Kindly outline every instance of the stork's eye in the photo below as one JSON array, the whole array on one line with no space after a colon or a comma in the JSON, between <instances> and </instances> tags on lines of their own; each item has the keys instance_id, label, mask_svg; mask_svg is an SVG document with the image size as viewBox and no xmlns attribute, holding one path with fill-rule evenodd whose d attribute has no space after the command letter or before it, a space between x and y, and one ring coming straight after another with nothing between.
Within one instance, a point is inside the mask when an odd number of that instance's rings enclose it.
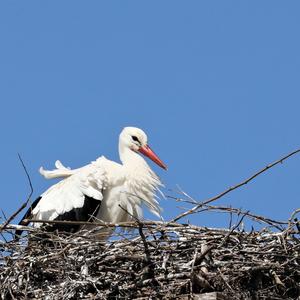
<instances>
[{"instance_id":1,"label":"stork's eye","mask_svg":"<svg viewBox=\"0 0 300 300\"><path fill-rule=\"evenodd\" d=\"M138 138L136 136L132 136L132 140L137 142L140 143Z\"/></svg>"}]
</instances>

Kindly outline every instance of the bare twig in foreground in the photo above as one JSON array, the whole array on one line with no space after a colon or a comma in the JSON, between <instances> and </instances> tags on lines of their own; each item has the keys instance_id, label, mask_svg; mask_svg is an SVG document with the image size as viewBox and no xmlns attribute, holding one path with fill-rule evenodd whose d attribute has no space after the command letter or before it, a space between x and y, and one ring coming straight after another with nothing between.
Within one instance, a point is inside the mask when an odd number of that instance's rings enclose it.
<instances>
[{"instance_id":1,"label":"bare twig in foreground","mask_svg":"<svg viewBox=\"0 0 300 300\"><path fill-rule=\"evenodd\" d=\"M30 200L33 193L33 188L31 180L29 174L23 161L20 154L18 152L19 161L20 159L23 168L26 174L30 187L30 193L27 199L18 210L11 215L1 227L0 230L0 232L4 230L11 221L25 208Z\"/></svg>"},{"instance_id":2,"label":"bare twig in foreground","mask_svg":"<svg viewBox=\"0 0 300 300\"><path fill-rule=\"evenodd\" d=\"M205 201L198 204L191 209L182 213L177 216L172 220L169 222L175 222L184 217L193 213L201 207L207 204L219 199L229 193L241 187L242 186L247 184L254 179L269 169L284 161L294 155L300 152L300 149L298 149L268 165L254 174L250 176L250 177L234 186L227 189L221 193Z\"/></svg>"}]
</instances>

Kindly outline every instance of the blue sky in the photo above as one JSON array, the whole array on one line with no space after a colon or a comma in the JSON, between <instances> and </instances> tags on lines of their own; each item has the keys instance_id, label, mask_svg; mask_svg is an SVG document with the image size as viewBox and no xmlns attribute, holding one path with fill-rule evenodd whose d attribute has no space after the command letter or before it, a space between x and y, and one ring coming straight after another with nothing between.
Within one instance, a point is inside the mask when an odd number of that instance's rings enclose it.
<instances>
[{"instance_id":1,"label":"blue sky","mask_svg":"<svg viewBox=\"0 0 300 300\"><path fill-rule=\"evenodd\" d=\"M18 151L22 156L32 179L35 197L53 182L44 180L38 173L38 167L52 168L55 160L59 159L68 166L79 167L102 155L118 161L117 145L119 132L125 125L138 126L147 132L152 147L169 166L167 173L150 163L169 189L176 190L176 184L197 200L203 200L220 192L244 179L268 163L299 147L300 75L299 2L295 1L151 1L2 1L0 5L0 92L1 108L0 112L1 144L0 152L1 170L1 207L8 216L21 205L28 195L29 187L17 155ZM296 156L258 178L250 184L222 198L217 204L230 205L278 219L287 219L292 211L299 207L300 183L300 156ZM226 226L229 219L218 214L200 214L189 219L197 225ZM171 200L161 200L165 218L169 219L179 213L178 204Z\"/></svg>"}]
</instances>

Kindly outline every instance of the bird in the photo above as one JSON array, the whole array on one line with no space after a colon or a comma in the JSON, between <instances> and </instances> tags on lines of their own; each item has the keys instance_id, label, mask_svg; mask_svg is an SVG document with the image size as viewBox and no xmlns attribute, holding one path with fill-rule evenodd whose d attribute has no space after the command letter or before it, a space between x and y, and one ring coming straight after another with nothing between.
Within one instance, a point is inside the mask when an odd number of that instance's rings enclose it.
<instances>
[{"instance_id":1,"label":"bird","mask_svg":"<svg viewBox=\"0 0 300 300\"><path fill-rule=\"evenodd\" d=\"M156 216L161 217L161 208L158 201L157 193L162 185L160 178L156 175L142 156L146 156L162 168L167 170L167 166L155 153L148 144L148 137L144 131L136 127L124 127L119 136L119 154L121 163L117 163L102 156L89 164L76 169L65 167L58 159L55 163L56 170L45 170L42 166L38 172L47 179L60 178L59 182L51 186L34 201L21 220L19 225L28 225L31 220L58 221L75 221L94 222L98 221L116 224L122 222L134 221L135 219L142 220L143 216L143 206L147 207ZM74 233L82 229L82 225L59 222L47 226L43 223L33 222L33 227L39 227L44 226L45 231L54 231ZM108 237L111 233L111 229L107 229L98 236ZM16 230L15 235L20 237L23 230Z\"/></svg>"}]
</instances>

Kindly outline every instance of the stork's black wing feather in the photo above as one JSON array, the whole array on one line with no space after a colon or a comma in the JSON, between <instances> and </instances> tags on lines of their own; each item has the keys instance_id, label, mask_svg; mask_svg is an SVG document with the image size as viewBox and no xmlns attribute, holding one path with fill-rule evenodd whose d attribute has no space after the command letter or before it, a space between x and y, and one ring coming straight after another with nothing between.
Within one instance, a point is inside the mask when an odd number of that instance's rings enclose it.
<instances>
[{"instance_id":1,"label":"stork's black wing feather","mask_svg":"<svg viewBox=\"0 0 300 300\"><path fill-rule=\"evenodd\" d=\"M71 210L61 215L54 219L60 221L77 221L92 222L94 217L96 216L99 210L102 202L91 197L85 196L83 206L78 208L74 208ZM67 232L74 232L79 231L80 225L72 224L50 224L45 227L45 230L50 232L54 231ZM41 198L41 196L34 201L21 220L19 225L28 225L29 221L25 223L23 220L31 218L32 211L37 205ZM15 234L15 238L17 239L22 235L23 230L16 230Z\"/></svg>"},{"instance_id":2,"label":"stork's black wing feather","mask_svg":"<svg viewBox=\"0 0 300 300\"><path fill-rule=\"evenodd\" d=\"M85 195L84 203L82 207L78 208L75 208L61 215L60 215L56 218L53 220L62 221L77 221L92 222L94 217L96 216L99 210L102 202L91 197L89 197ZM63 232L74 232L78 231L81 225L71 224L51 224L51 226L47 226L47 230L49 231L53 231L57 230Z\"/></svg>"}]
</instances>

